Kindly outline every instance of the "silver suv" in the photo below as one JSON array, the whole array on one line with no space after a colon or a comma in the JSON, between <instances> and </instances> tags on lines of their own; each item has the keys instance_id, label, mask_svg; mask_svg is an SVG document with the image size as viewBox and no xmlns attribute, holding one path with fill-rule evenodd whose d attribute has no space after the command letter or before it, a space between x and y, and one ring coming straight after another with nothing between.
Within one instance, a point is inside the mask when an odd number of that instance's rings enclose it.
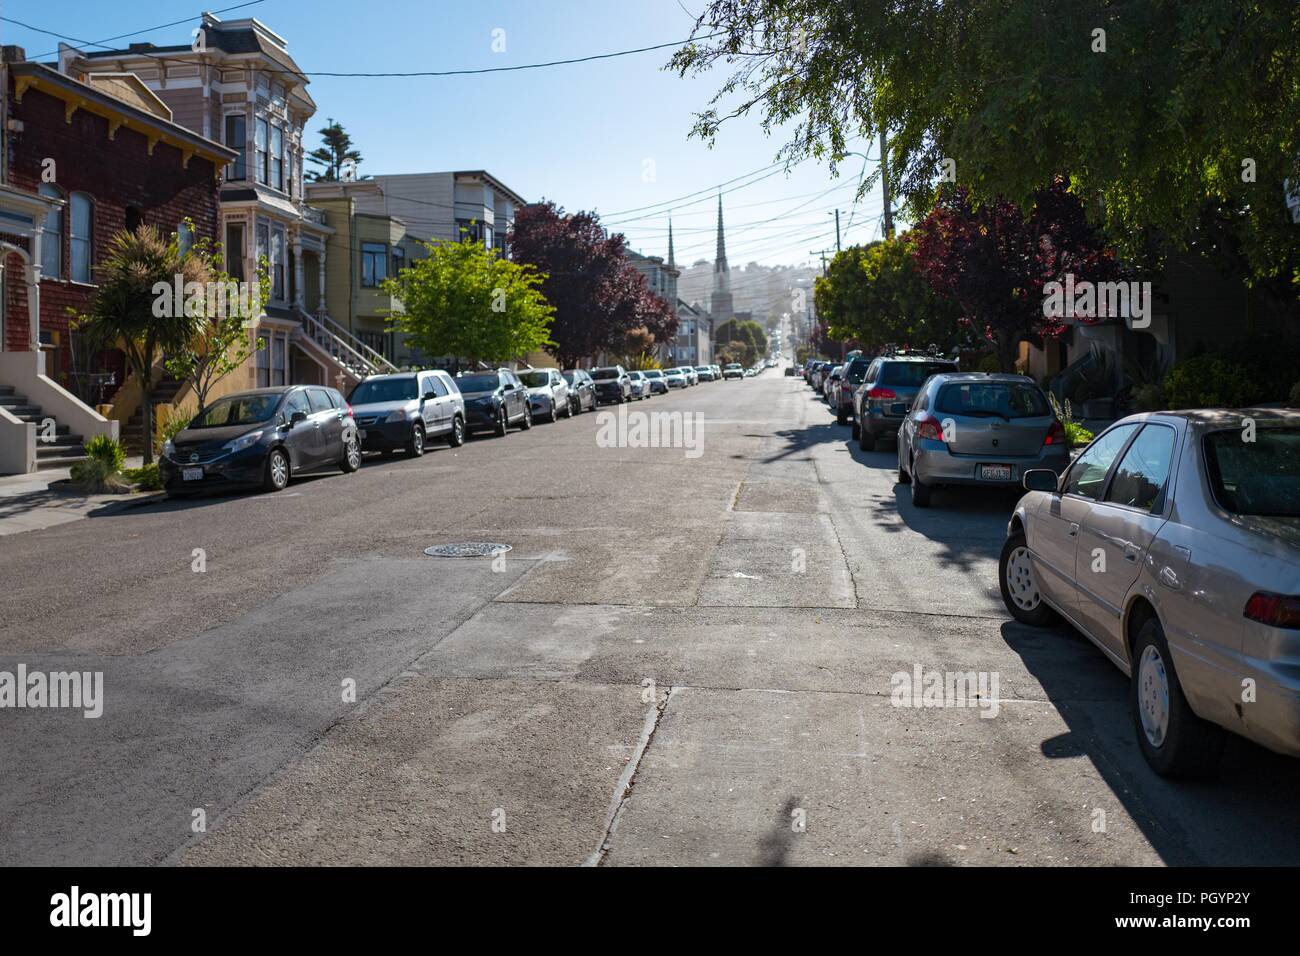
<instances>
[{"instance_id":1,"label":"silver suv","mask_svg":"<svg viewBox=\"0 0 1300 956\"><path fill-rule=\"evenodd\" d=\"M909 408L900 401L889 409L903 420L897 436L898 482L911 485L911 500L916 507L929 507L932 488L944 485L968 485L1018 489L1026 471L1045 468L1059 474L1070 464L1065 430L1039 386L1026 375L961 372L929 376Z\"/></svg>"},{"instance_id":2,"label":"silver suv","mask_svg":"<svg viewBox=\"0 0 1300 956\"><path fill-rule=\"evenodd\" d=\"M957 361L927 355L923 356L894 354L873 359L863 379L855 387L853 393L853 437L858 438L860 450L873 450L879 439L892 439L897 433L906 409L910 405L927 378L933 374L958 371Z\"/></svg>"},{"instance_id":3,"label":"silver suv","mask_svg":"<svg viewBox=\"0 0 1300 956\"><path fill-rule=\"evenodd\" d=\"M416 458L424 453L427 439L445 438L453 448L463 444L466 432L465 405L461 392L449 374L440 370L420 371L371 376L356 385L349 397L363 449L391 453L401 448Z\"/></svg>"}]
</instances>

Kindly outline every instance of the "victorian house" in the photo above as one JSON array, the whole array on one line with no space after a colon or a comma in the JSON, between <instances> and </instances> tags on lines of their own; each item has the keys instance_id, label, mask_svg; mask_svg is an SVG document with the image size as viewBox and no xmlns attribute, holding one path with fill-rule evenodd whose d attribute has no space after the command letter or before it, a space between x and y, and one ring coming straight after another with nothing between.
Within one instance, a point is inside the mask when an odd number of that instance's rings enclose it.
<instances>
[{"instance_id":1,"label":"victorian house","mask_svg":"<svg viewBox=\"0 0 1300 956\"><path fill-rule=\"evenodd\" d=\"M390 362L329 313L326 291L327 251L333 230L322 211L307 204L304 183L305 135L316 106L307 89L308 81L289 54L286 40L254 18L224 21L206 12L190 43L170 47L141 42L120 50L84 52L65 47L60 54L60 70L83 81L102 74L134 75L171 109L177 122L204 137L216 139L236 154L226 166L220 196L220 231L231 274L252 281L263 257L269 264L271 295L253 332L262 343L245 375L231 375L223 390L304 382L334 385L345 389L365 375L394 368Z\"/></svg>"}]
</instances>

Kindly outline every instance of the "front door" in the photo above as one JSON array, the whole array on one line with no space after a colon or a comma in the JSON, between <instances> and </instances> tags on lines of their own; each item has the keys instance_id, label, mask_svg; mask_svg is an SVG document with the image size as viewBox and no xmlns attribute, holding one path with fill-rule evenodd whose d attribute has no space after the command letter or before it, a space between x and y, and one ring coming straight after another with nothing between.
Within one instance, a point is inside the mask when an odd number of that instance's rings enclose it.
<instances>
[{"instance_id":1,"label":"front door","mask_svg":"<svg viewBox=\"0 0 1300 956\"><path fill-rule=\"evenodd\" d=\"M284 440L290 456L291 466L295 471L301 471L313 467L319 460L319 441L317 424L312 420L310 407L305 391L299 388L289 394L282 411L285 421ZM293 416L300 412L308 417L294 424Z\"/></svg>"},{"instance_id":2,"label":"front door","mask_svg":"<svg viewBox=\"0 0 1300 956\"><path fill-rule=\"evenodd\" d=\"M316 450L317 462L331 462L339 460L342 456L343 428L342 416L339 409L335 408L328 392L319 388L311 388L307 390L311 410L311 419L315 427L317 443Z\"/></svg>"},{"instance_id":3,"label":"front door","mask_svg":"<svg viewBox=\"0 0 1300 956\"><path fill-rule=\"evenodd\" d=\"M1125 425L1110 430L1094 441L1066 472L1060 494L1052 495L1035 516L1029 542L1034 558L1040 586L1053 603L1075 618L1079 616L1077 568L1077 557L1080 532L1092 502L1101 497L1112 465L1138 426Z\"/></svg>"},{"instance_id":4,"label":"front door","mask_svg":"<svg viewBox=\"0 0 1300 956\"><path fill-rule=\"evenodd\" d=\"M1137 577L1146 554L1165 520L1165 489L1168 482L1176 436L1173 426L1147 423L1129 445L1111 477L1102 499L1091 503L1081 525L1076 563L1081 622L1117 656L1125 653L1120 624L1126 597Z\"/></svg>"}]
</instances>

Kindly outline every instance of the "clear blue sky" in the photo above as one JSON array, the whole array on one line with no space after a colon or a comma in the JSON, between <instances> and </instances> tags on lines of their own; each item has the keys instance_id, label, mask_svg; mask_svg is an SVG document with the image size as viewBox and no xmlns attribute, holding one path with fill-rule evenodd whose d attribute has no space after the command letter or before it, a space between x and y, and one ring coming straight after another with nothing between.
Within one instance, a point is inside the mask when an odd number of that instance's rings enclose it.
<instances>
[{"instance_id":1,"label":"clear blue sky","mask_svg":"<svg viewBox=\"0 0 1300 956\"><path fill-rule=\"evenodd\" d=\"M550 198L569 210L594 209L642 253L665 254L668 210L612 214L674 199L743 176L772 163L779 140L763 136L756 116L728 122L712 150L688 136L695 111L703 109L724 74L685 79L663 70L671 48L595 62L502 74L443 78L313 78L309 90L319 106L309 141L327 116L342 122L364 154L363 174L485 168L528 199ZM354 0L267 0L219 15L225 20L254 15L287 39L290 52L304 71L364 72L466 69L543 62L684 40L704 0L393 0L365 3ZM851 156L836 179L814 161L723 195L732 268L754 261L770 265L815 261L809 250L835 247L833 208L841 208L844 245L877 237L881 202L878 187L849 215L862 160ZM109 44L187 42L203 5L194 0L5 0L0 15L83 40L96 41L139 30L144 32ZM706 194L671 212L679 263L713 258L716 197ZM24 45L30 57L54 51L59 40L9 23L0 23L2 42ZM505 52L493 52L493 30L504 30ZM148 30L193 13L192 24ZM239 0L207 0L215 11Z\"/></svg>"}]
</instances>

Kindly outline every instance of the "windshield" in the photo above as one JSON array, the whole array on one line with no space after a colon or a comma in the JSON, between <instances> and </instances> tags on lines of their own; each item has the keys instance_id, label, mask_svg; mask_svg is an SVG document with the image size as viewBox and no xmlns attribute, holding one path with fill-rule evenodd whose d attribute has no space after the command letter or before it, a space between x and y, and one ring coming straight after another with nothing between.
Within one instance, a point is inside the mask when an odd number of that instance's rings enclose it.
<instances>
[{"instance_id":1,"label":"windshield","mask_svg":"<svg viewBox=\"0 0 1300 956\"><path fill-rule=\"evenodd\" d=\"M647 377L654 378L661 378L664 374L662 370L650 370L645 373Z\"/></svg>"},{"instance_id":2,"label":"windshield","mask_svg":"<svg viewBox=\"0 0 1300 956\"><path fill-rule=\"evenodd\" d=\"M571 371L563 373L563 377L568 384L573 384L575 377L575 373Z\"/></svg>"},{"instance_id":3,"label":"windshield","mask_svg":"<svg viewBox=\"0 0 1300 956\"><path fill-rule=\"evenodd\" d=\"M940 372L949 372L956 371L956 366L952 363L910 362L890 362L885 364L881 371L881 377L878 384L912 387L919 386L931 375Z\"/></svg>"},{"instance_id":4,"label":"windshield","mask_svg":"<svg viewBox=\"0 0 1300 956\"><path fill-rule=\"evenodd\" d=\"M950 384L941 388L936 405L936 412L979 417L1000 417L1007 420L1020 418L1048 416L1051 412L1039 387L1027 383L975 381Z\"/></svg>"},{"instance_id":5,"label":"windshield","mask_svg":"<svg viewBox=\"0 0 1300 956\"><path fill-rule=\"evenodd\" d=\"M418 398L417 384L414 377L374 379L361 382L350 395L349 402L354 405L363 405L410 400Z\"/></svg>"},{"instance_id":6,"label":"windshield","mask_svg":"<svg viewBox=\"0 0 1300 956\"><path fill-rule=\"evenodd\" d=\"M1215 499L1228 511L1243 515L1279 517L1300 517L1300 428L1259 428L1253 442L1243 441L1241 430L1216 431L1206 436L1204 440L1207 469Z\"/></svg>"},{"instance_id":7,"label":"windshield","mask_svg":"<svg viewBox=\"0 0 1300 956\"><path fill-rule=\"evenodd\" d=\"M615 379L619 377L619 370L616 368L597 368L591 373L593 378L598 380Z\"/></svg>"},{"instance_id":8,"label":"windshield","mask_svg":"<svg viewBox=\"0 0 1300 956\"><path fill-rule=\"evenodd\" d=\"M742 367L737 363L731 363L726 366L727 369L732 370L737 370Z\"/></svg>"},{"instance_id":9,"label":"windshield","mask_svg":"<svg viewBox=\"0 0 1300 956\"><path fill-rule=\"evenodd\" d=\"M187 429L221 428L233 426L257 424L271 419L282 395L276 394L233 396L216 401L188 424Z\"/></svg>"},{"instance_id":10,"label":"windshield","mask_svg":"<svg viewBox=\"0 0 1300 956\"><path fill-rule=\"evenodd\" d=\"M489 375L475 375L463 376L456 381L462 393L495 391L500 385L499 377L494 374Z\"/></svg>"},{"instance_id":11,"label":"windshield","mask_svg":"<svg viewBox=\"0 0 1300 956\"><path fill-rule=\"evenodd\" d=\"M550 383L550 378L549 373L533 371L522 373L519 376L524 385L531 388L548 386Z\"/></svg>"}]
</instances>

